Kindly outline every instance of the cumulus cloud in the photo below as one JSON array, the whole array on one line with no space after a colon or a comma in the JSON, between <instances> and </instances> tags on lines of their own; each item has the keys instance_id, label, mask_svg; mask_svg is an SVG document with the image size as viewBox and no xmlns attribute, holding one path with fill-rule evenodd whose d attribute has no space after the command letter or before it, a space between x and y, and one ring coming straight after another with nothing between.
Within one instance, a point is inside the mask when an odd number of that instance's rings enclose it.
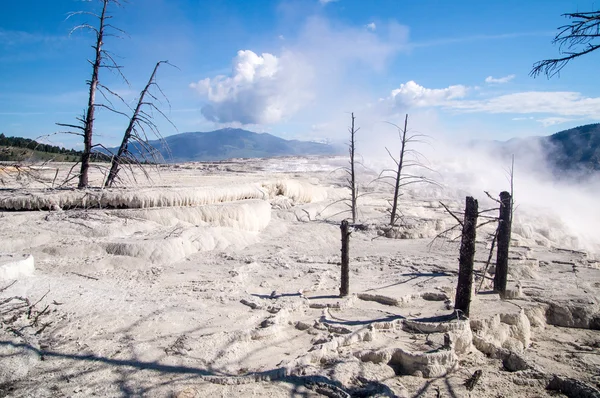
<instances>
[{"instance_id":1,"label":"cumulus cloud","mask_svg":"<svg viewBox=\"0 0 600 398\"><path fill-rule=\"evenodd\" d=\"M408 83L401 84L399 88L392 91L391 96L396 105L406 107L418 107L441 106L447 104L449 100L466 97L468 89L465 85L455 85L440 89L430 89L422 86L413 81L406 82Z\"/></svg>"},{"instance_id":2,"label":"cumulus cloud","mask_svg":"<svg viewBox=\"0 0 600 398\"><path fill-rule=\"evenodd\" d=\"M496 78L495 78L491 76L488 76L485 80L486 83L491 84L502 84L507 83L514 79L517 76L513 74L504 77Z\"/></svg>"},{"instance_id":3,"label":"cumulus cloud","mask_svg":"<svg viewBox=\"0 0 600 398\"><path fill-rule=\"evenodd\" d=\"M206 98L210 102L202 108L202 113L208 120L221 123L239 122L243 124L269 124L278 122L293 113L312 97L309 91L304 90L305 85L310 79L310 67L302 62L300 58L291 53L286 52L279 57L272 54L266 53L259 55L249 50L241 50L234 59L230 76L219 75L213 78L206 78L190 85L194 89Z\"/></svg>"},{"instance_id":4,"label":"cumulus cloud","mask_svg":"<svg viewBox=\"0 0 600 398\"><path fill-rule=\"evenodd\" d=\"M306 22L296 38L286 38L283 49L276 52L258 54L250 50L241 50L233 60L231 73L203 79L189 85L208 101L200 110L207 120L219 123L272 124L287 120L304 108L315 119L321 113L330 115L333 106L344 107L351 96L347 83L350 76L356 81L370 71L382 71L392 56L401 51L408 41L408 28L393 21L382 26L376 33L361 26L350 26L342 24L332 24L322 17L310 17Z\"/></svg>"}]
</instances>

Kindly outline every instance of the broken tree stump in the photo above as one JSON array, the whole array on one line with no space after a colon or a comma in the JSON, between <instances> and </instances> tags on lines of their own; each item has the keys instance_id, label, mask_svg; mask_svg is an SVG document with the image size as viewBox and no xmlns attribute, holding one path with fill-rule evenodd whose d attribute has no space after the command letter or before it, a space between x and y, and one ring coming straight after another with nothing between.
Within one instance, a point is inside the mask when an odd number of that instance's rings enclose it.
<instances>
[{"instance_id":1,"label":"broken tree stump","mask_svg":"<svg viewBox=\"0 0 600 398\"><path fill-rule=\"evenodd\" d=\"M466 199L466 205L463 226L460 250L458 282L455 301L455 310L461 311L464 316L468 317L470 307L473 278L473 268L475 249L476 231L478 212L478 202L472 197L468 196Z\"/></svg>"},{"instance_id":2,"label":"broken tree stump","mask_svg":"<svg viewBox=\"0 0 600 398\"><path fill-rule=\"evenodd\" d=\"M509 192L504 191L500 193L500 206L499 223L497 241L497 251L496 268L494 278L494 291L499 292L502 298L506 291L508 268L508 263L511 229L511 219L512 199Z\"/></svg>"},{"instance_id":3,"label":"broken tree stump","mask_svg":"<svg viewBox=\"0 0 600 398\"><path fill-rule=\"evenodd\" d=\"M473 374L469 379L465 381L464 385L468 391L472 391L479 381L482 375L482 370L476 370Z\"/></svg>"},{"instance_id":4,"label":"broken tree stump","mask_svg":"<svg viewBox=\"0 0 600 398\"><path fill-rule=\"evenodd\" d=\"M349 224L347 220L343 220L340 226L341 232L341 277L340 296L343 297L349 295L349 239L350 235L349 228Z\"/></svg>"}]
</instances>

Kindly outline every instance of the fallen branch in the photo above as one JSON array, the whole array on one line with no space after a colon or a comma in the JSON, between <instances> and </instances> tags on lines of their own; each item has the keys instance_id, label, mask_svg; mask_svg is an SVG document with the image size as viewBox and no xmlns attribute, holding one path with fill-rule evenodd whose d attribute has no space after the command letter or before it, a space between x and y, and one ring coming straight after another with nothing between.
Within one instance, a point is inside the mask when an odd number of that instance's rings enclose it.
<instances>
[{"instance_id":1,"label":"fallen branch","mask_svg":"<svg viewBox=\"0 0 600 398\"><path fill-rule=\"evenodd\" d=\"M14 281L8 285L2 288L0 288L0 292L2 292L6 290L15 284L17 282L16 280Z\"/></svg>"},{"instance_id":2,"label":"fallen branch","mask_svg":"<svg viewBox=\"0 0 600 398\"><path fill-rule=\"evenodd\" d=\"M99 280L98 278L90 276L75 272L70 272L68 273L72 274L85 278L92 280Z\"/></svg>"},{"instance_id":3,"label":"fallen branch","mask_svg":"<svg viewBox=\"0 0 600 398\"><path fill-rule=\"evenodd\" d=\"M464 384L468 391L472 391L476 385L479 381L482 375L482 370L476 370L473 374Z\"/></svg>"}]
</instances>

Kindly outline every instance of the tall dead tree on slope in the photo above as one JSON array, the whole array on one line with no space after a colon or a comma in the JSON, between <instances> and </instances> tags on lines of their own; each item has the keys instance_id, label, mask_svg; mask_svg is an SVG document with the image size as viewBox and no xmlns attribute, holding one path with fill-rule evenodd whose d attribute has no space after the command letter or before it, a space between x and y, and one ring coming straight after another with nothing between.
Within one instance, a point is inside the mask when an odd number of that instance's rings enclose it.
<instances>
[{"instance_id":1,"label":"tall dead tree on slope","mask_svg":"<svg viewBox=\"0 0 600 398\"><path fill-rule=\"evenodd\" d=\"M150 145L148 135L146 129L148 129L159 139L163 139L156 125L153 121L152 111L156 111L173 126L174 126L170 119L157 107L153 101L158 101L158 97L151 92L151 88L155 87L166 100L168 101L156 81L156 74L161 64L166 64L171 65L167 60L157 62L149 79L146 85L140 94L138 101L124 133L122 141L117 153L112 158L110 170L105 182L105 187L111 187L115 181L120 170L123 164L140 164L140 159L143 161L158 161L157 150ZM132 142L137 145L136 153L132 153L128 148ZM143 109L150 109L150 113ZM151 97L149 101L147 97Z\"/></svg>"},{"instance_id":2,"label":"tall dead tree on slope","mask_svg":"<svg viewBox=\"0 0 600 398\"><path fill-rule=\"evenodd\" d=\"M381 172L377 180L380 180L392 186L394 190L393 198L391 202L390 225L394 226L399 218L398 213L398 202L399 198L402 194L401 189L406 186L416 183L425 183L439 185L434 180L426 176L407 173L407 169L418 168L426 169L432 172L434 171L423 163L424 156L418 151L407 146L412 143L423 143L427 136L423 134L408 134L408 114L406 114L403 129L395 124L387 122L398 129L401 146L398 160L394 157L386 146L386 150L396 165L396 169L386 169ZM393 180L393 183L385 180ZM409 160L409 155L413 155Z\"/></svg>"},{"instance_id":3,"label":"tall dead tree on slope","mask_svg":"<svg viewBox=\"0 0 600 398\"><path fill-rule=\"evenodd\" d=\"M86 81L89 87L89 93L87 107L82 118L76 118L82 125L77 125L57 123L57 125L65 127L73 128L80 131L79 133L73 132L65 132L68 133L83 136L84 146L81 158L81 165L79 177L78 188L82 189L87 187L89 183L88 177L92 152L94 147L93 142L95 111L97 107L103 107L111 111L122 114L121 112L116 111L102 90L103 89L112 95L120 98L117 94L100 83L99 75L101 68L107 68L117 72L126 82L127 80L120 71L121 67L115 61L111 54L103 48L105 36L117 36L114 34L108 33L106 29L111 29L123 33L123 31L107 22L113 17L107 14L108 5L113 4L120 7L120 0L100 0L102 3L102 10L100 14L87 11L80 11L69 14L68 18L78 15L85 15L92 16L98 20L98 28L86 22L71 29L71 33L83 29L90 30L94 32L96 36L96 40L93 47L95 54L94 60L87 60L92 66L92 74L90 80ZM102 104L97 104L96 97L97 92L100 92L110 105Z\"/></svg>"},{"instance_id":4,"label":"tall dead tree on slope","mask_svg":"<svg viewBox=\"0 0 600 398\"><path fill-rule=\"evenodd\" d=\"M352 223L355 224L357 217L357 190L355 170L355 135L360 128L355 128L355 117L353 112L351 115L351 127L349 128L350 136L349 150L350 160L349 180L348 181L351 191L351 203Z\"/></svg>"},{"instance_id":5,"label":"tall dead tree on slope","mask_svg":"<svg viewBox=\"0 0 600 398\"><path fill-rule=\"evenodd\" d=\"M572 19L571 23L558 28L559 32L553 40L553 44L558 44L560 53L565 55L561 57L540 61L534 64L530 74L535 77L543 73L549 78L558 74L571 60L590 53L600 48L600 11L592 11L590 12L580 12L563 14L563 16Z\"/></svg>"}]
</instances>

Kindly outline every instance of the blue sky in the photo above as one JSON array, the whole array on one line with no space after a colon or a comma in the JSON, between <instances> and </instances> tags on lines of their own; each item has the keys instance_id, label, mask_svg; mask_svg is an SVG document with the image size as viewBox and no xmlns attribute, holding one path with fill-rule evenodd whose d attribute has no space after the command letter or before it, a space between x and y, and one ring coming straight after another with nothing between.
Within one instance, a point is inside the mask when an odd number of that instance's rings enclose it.
<instances>
[{"instance_id":1,"label":"blue sky","mask_svg":"<svg viewBox=\"0 0 600 398\"><path fill-rule=\"evenodd\" d=\"M130 0L120 8L112 7L113 24L127 31L128 38L107 37L104 48L116 54L130 85L105 69L100 80L132 104L158 60L168 60L179 68L162 67L157 80L171 103L160 106L176 125L178 130L156 117L163 135L233 126L289 138L338 140L345 138L350 112L355 112L364 134L376 136L385 121L399 122L409 112L414 128L429 135L460 139L507 139L517 136L542 135L600 120L600 90L596 77L600 54L591 54L569 64L558 78L529 77L530 68L535 61L558 56L558 48L550 43L558 27L568 22L561 13L594 10L593 1L483 1L315 0L195 0ZM94 22L91 18L65 18L71 11L99 9L100 1L52 0L6 0L0 18L0 133L34 138L60 131L55 122L73 123L85 107L90 69L86 59L93 57L91 33L79 31L69 36L70 30L79 23ZM97 116L97 141L109 146L116 144L128 120L101 110ZM53 135L50 142L70 147L80 147L76 136Z\"/></svg>"}]
</instances>

